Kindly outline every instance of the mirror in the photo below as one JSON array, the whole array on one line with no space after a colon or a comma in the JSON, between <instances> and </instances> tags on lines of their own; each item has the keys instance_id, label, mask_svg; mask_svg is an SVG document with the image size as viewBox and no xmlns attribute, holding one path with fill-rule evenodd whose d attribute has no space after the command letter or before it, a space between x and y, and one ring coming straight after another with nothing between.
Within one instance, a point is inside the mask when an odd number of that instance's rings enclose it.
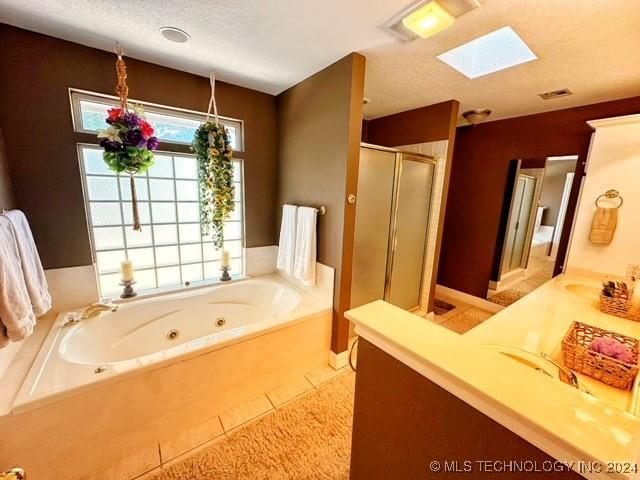
<instances>
[{"instance_id":1,"label":"mirror","mask_svg":"<svg viewBox=\"0 0 640 480\"><path fill-rule=\"evenodd\" d=\"M557 265L565 256L559 243L563 233L571 225L564 225L578 159L576 156L549 157L540 159L518 159L511 162L506 180L506 186L499 231L495 252L491 279L488 286L487 299L495 303L506 306L510 305L546 282L561 270L562 265Z\"/></svg>"}]
</instances>

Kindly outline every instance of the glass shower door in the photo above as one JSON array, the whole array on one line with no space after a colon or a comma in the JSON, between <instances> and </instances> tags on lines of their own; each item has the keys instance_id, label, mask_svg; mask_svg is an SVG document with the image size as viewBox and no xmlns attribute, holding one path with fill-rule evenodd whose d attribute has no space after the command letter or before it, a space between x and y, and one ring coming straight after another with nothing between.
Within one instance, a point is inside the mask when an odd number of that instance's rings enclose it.
<instances>
[{"instance_id":1,"label":"glass shower door","mask_svg":"<svg viewBox=\"0 0 640 480\"><path fill-rule=\"evenodd\" d=\"M360 160L358 178L354 246L352 269L351 308L384 298L387 273L387 262L393 198L396 163L396 152L363 147L360 150Z\"/></svg>"},{"instance_id":2,"label":"glass shower door","mask_svg":"<svg viewBox=\"0 0 640 480\"><path fill-rule=\"evenodd\" d=\"M400 158L400 166L398 174L396 201L394 208L395 217L392 225L391 254L389 260L390 277L387 286L386 299L391 303L408 311L419 307L423 281L422 277L427 237L435 166L433 162L420 157L402 154Z\"/></svg>"}]
</instances>

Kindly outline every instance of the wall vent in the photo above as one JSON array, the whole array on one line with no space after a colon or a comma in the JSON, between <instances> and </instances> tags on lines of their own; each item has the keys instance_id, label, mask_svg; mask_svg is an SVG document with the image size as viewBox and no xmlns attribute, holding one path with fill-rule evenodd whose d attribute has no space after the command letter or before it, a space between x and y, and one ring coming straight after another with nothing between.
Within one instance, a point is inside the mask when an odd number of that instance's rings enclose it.
<instances>
[{"instance_id":1,"label":"wall vent","mask_svg":"<svg viewBox=\"0 0 640 480\"><path fill-rule=\"evenodd\" d=\"M566 88L558 90L537 94L544 100L548 100L557 98L562 97L569 96L573 94L570 89Z\"/></svg>"}]
</instances>

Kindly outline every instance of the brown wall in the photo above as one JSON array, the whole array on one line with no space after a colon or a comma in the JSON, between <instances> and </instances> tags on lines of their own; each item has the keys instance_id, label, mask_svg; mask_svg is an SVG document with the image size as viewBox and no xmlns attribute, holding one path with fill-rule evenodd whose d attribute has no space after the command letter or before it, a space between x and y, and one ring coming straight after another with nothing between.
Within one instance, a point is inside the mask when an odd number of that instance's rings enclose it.
<instances>
[{"instance_id":1,"label":"brown wall","mask_svg":"<svg viewBox=\"0 0 640 480\"><path fill-rule=\"evenodd\" d=\"M561 238L560 249L566 248L570 228L577 199L577 190L587 154L592 130L586 123L587 120L631 114L640 112L640 96L626 99L486 123L474 127L470 126L457 128L451 176L438 283L475 296L484 297L488 287L499 228L500 215L506 184L507 171L510 160L518 158L542 158L550 156L579 155L578 169L565 223L567 227Z\"/></svg>"},{"instance_id":2,"label":"brown wall","mask_svg":"<svg viewBox=\"0 0 640 480\"><path fill-rule=\"evenodd\" d=\"M407 145L442 140L450 140L450 124L452 109L455 105L456 111L454 121L457 121L457 112L458 102L454 100L448 101L374 119L367 122L366 141L373 144L392 147L392 146Z\"/></svg>"},{"instance_id":3,"label":"brown wall","mask_svg":"<svg viewBox=\"0 0 640 480\"><path fill-rule=\"evenodd\" d=\"M0 212L4 209L10 209L15 207L14 194L7 161L2 132L0 128Z\"/></svg>"},{"instance_id":4,"label":"brown wall","mask_svg":"<svg viewBox=\"0 0 640 480\"><path fill-rule=\"evenodd\" d=\"M4 133L6 152L12 177L17 206L25 212L30 221L45 269L85 265L92 263L76 148L78 142L95 141L95 136L73 132L67 87L73 87L112 95L116 80L113 54L0 24L0 43L2 47L0 58L0 86L5 94L0 105L0 126ZM245 120L245 152L235 155L245 160L246 247L276 244L275 218L277 197L276 101L273 96L218 81L216 95L219 114ZM127 59L128 79L131 97L138 100L206 112L210 92L209 79L145 62Z\"/></svg>"},{"instance_id":5,"label":"brown wall","mask_svg":"<svg viewBox=\"0 0 640 480\"><path fill-rule=\"evenodd\" d=\"M542 225L555 225L557 221L563 194L567 174L575 171L576 164L575 160L561 160L556 161L547 161L540 200L540 206L546 206L542 219Z\"/></svg>"},{"instance_id":6,"label":"brown wall","mask_svg":"<svg viewBox=\"0 0 640 480\"><path fill-rule=\"evenodd\" d=\"M530 461L542 466L544 461L554 461L551 457L525 440L365 340L359 339L350 471L350 480L398 480L463 478L476 479L521 479L532 478L574 479L583 478L574 472L496 472L482 471L476 461ZM464 461L472 462L470 471L446 471L444 461L451 462L456 461L462 470ZM442 470L434 471L429 467L432 461L439 461Z\"/></svg>"},{"instance_id":7,"label":"brown wall","mask_svg":"<svg viewBox=\"0 0 640 480\"><path fill-rule=\"evenodd\" d=\"M361 129L365 58L358 54L351 54L287 90L277 97L278 120L279 176L279 204L290 203L301 205L318 206L324 205L327 209L327 214L318 218L318 261L336 269L334 300L334 326L332 348L337 352L345 350L348 332L348 323L343 317L345 288L350 285L350 273L352 238L344 238L344 233L349 230L348 225L353 222L353 207L345 204L346 193L353 183L357 170Z\"/></svg>"}]
</instances>

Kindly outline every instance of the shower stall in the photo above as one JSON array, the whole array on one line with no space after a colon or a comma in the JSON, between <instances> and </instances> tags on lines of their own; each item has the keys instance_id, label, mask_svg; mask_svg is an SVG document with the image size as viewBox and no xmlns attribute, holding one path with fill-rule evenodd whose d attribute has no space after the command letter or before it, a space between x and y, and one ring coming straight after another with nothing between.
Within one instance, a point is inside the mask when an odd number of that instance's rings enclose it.
<instances>
[{"instance_id":1,"label":"shower stall","mask_svg":"<svg viewBox=\"0 0 640 480\"><path fill-rule=\"evenodd\" d=\"M356 211L351 294L351 308L356 307L379 299L383 299L399 307L409 310L419 309L422 292L424 260L428 231L435 165L435 160L430 157L367 144L362 144L360 151Z\"/></svg>"}]
</instances>

